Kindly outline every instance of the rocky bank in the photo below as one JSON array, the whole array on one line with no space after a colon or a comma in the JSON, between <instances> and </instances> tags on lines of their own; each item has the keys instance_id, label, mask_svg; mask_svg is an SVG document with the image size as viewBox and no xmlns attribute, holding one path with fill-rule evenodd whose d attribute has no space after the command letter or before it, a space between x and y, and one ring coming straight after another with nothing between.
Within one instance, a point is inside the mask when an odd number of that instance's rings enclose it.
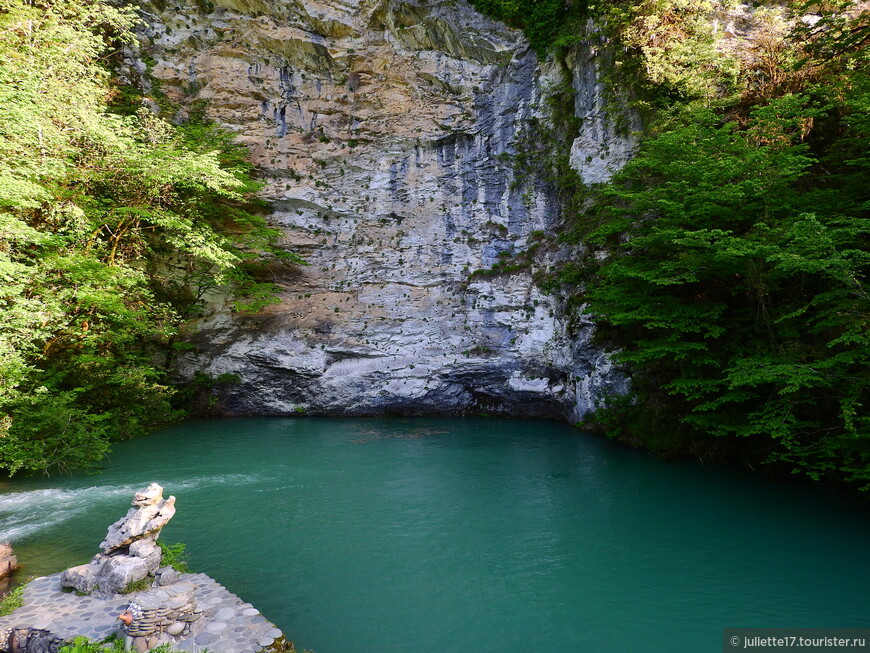
<instances>
[{"instance_id":1,"label":"rocky bank","mask_svg":"<svg viewBox=\"0 0 870 653\"><path fill-rule=\"evenodd\" d=\"M463 0L287 0L270 4L257 0L218 0L181 6L161 2L148 4L146 44L133 58L141 72L148 65L162 92L185 105L207 99L207 115L234 131L249 149L266 185L262 194L274 209L270 221L284 232L284 244L310 262L282 280L282 302L256 317L234 315L214 297L214 313L200 321L193 339L198 349L177 358L179 373L237 374L242 380L222 394L222 409L230 414L321 414L336 415L488 413L578 419L607 391L621 392L625 383L601 350L590 343L592 324L566 312L560 297L540 291L532 276L572 253L536 242L558 232L562 221L556 188L533 169L517 170L513 159L532 122L546 117L547 98L569 82L583 127L571 148L571 161L586 182L602 182L631 155L632 139L617 134L604 116L594 27L566 59L541 61L520 32L479 14ZM509 274L473 275L500 262L515 269Z\"/></svg>"},{"instance_id":2,"label":"rocky bank","mask_svg":"<svg viewBox=\"0 0 870 653\"><path fill-rule=\"evenodd\" d=\"M162 529L175 513L175 497L163 498L163 487L153 483L135 494L132 505L126 515L110 526L98 553L90 563L73 567L61 573L32 580L23 590L23 606L6 616L0 617L0 653L55 653L81 636L99 642L110 636L120 637L126 650L144 653L163 644L169 644L175 651L209 651L213 653L259 653L263 651L292 650L292 645L286 646L282 632L256 609L204 574L181 573L169 566L160 567L161 553L156 541Z\"/></svg>"}]
</instances>

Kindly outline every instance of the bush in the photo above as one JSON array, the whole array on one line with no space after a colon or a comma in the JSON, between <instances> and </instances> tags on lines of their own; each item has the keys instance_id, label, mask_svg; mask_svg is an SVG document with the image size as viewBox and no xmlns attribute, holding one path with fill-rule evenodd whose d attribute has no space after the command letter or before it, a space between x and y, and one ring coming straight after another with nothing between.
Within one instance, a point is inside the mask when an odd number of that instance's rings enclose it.
<instances>
[{"instance_id":1,"label":"bush","mask_svg":"<svg viewBox=\"0 0 870 653\"><path fill-rule=\"evenodd\" d=\"M161 550L161 566L169 566L181 573L189 573L190 571L188 564L187 555L185 551L186 547L185 543L177 543L169 545L159 540L157 542Z\"/></svg>"},{"instance_id":2,"label":"bush","mask_svg":"<svg viewBox=\"0 0 870 653\"><path fill-rule=\"evenodd\" d=\"M0 598L0 617L7 616L19 608L23 605L23 592L25 587L23 584L12 589Z\"/></svg>"}]
</instances>

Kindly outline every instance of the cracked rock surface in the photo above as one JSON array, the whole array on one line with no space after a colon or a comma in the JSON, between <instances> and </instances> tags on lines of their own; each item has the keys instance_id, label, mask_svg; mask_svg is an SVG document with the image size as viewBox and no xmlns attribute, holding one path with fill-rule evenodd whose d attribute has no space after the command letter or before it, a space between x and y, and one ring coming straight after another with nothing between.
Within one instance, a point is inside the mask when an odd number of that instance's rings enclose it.
<instances>
[{"instance_id":1,"label":"cracked rock surface","mask_svg":"<svg viewBox=\"0 0 870 653\"><path fill-rule=\"evenodd\" d=\"M234 315L214 296L213 313L196 324L196 349L175 359L179 373L237 374L242 381L222 392L222 408L229 414L317 414L340 415L487 413L577 419L606 391L619 391L625 384L602 351L591 343L592 324L566 314L562 298L542 292L533 279L569 253L554 245L534 246L546 235L557 235L562 225L556 188L537 171L515 169L513 158L532 121L541 119L552 88L569 79L584 127L570 155L586 182L601 182L627 158L633 145L606 124L592 36L564 61L540 61L520 32L476 13L464 0L313 0L266 3L259 0L220 0L178 8L164 2L149 9L148 52L162 90L177 101L208 100L207 115L234 131L249 148L266 184L261 194L274 208L269 220L283 232L283 244L310 262L282 280L282 301L256 317ZM499 262L512 268L509 274L480 274Z\"/></svg>"}]
</instances>

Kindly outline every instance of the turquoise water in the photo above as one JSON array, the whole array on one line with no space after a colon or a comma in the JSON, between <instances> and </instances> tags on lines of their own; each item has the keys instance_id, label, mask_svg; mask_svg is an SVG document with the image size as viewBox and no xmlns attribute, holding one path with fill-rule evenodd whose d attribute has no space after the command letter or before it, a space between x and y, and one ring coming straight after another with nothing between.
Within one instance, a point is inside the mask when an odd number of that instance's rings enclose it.
<instances>
[{"instance_id":1,"label":"turquoise water","mask_svg":"<svg viewBox=\"0 0 870 653\"><path fill-rule=\"evenodd\" d=\"M99 475L5 481L0 486L0 538L10 538L29 574L46 574L90 558L110 523L125 513L134 490L154 480L178 497L178 514L164 531L164 540L186 542L193 569L207 572L259 608L301 647L321 653L502 652L721 651L723 627L870 627L870 524L862 507L816 488L657 459L557 423L487 419L249 419L192 422L116 446L106 470Z\"/></svg>"}]
</instances>

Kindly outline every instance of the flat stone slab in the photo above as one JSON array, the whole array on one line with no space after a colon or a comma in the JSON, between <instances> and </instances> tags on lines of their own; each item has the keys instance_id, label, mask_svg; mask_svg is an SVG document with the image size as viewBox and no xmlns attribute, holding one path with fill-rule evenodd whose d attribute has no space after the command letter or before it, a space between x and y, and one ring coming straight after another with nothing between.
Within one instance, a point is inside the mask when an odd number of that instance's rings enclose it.
<instances>
[{"instance_id":1,"label":"flat stone slab","mask_svg":"<svg viewBox=\"0 0 870 653\"><path fill-rule=\"evenodd\" d=\"M123 635L117 618L138 593L100 598L61 591L60 574L33 579L24 590L22 607L6 617L0 617L0 631L12 628L31 628L47 630L59 638L70 639L82 635L94 640L101 640L113 633ZM280 630L264 618L247 603L205 574L179 574L179 581L193 584L195 588L194 596L203 613L195 631L185 638L173 638L173 647L183 651L200 651L206 644L210 653L259 653L270 646L282 635Z\"/></svg>"}]
</instances>

